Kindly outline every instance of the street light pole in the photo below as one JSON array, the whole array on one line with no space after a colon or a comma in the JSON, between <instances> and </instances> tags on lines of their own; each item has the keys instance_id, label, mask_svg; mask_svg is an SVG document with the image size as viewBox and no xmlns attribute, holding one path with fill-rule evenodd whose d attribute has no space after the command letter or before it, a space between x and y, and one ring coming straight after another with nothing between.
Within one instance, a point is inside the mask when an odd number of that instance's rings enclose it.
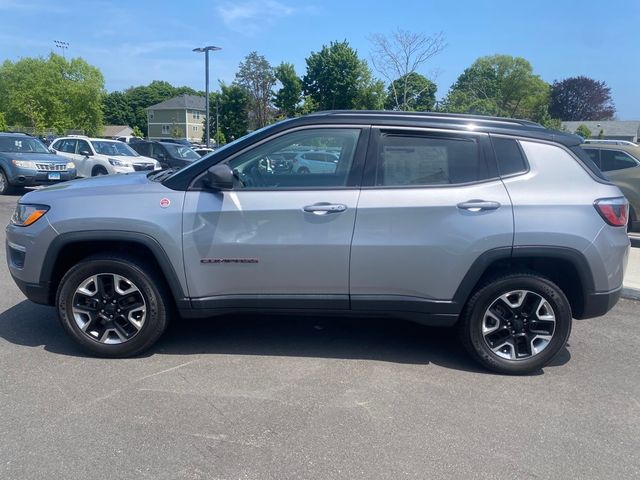
<instances>
[{"instance_id":1,"label":"street light pole","mask_svg":"<svg viewBox=\"0 0 640 480\"><path fill-rule=\"evenodd\" d=\"M206 118L205 122L206 142L206 147L209 147L210 143L210 124L209 101L209 51L218 51L222 48L215 46L206 46L206 47L193 48L193 52L205 52L205 100Z\"/></svg>"}]
</instances>

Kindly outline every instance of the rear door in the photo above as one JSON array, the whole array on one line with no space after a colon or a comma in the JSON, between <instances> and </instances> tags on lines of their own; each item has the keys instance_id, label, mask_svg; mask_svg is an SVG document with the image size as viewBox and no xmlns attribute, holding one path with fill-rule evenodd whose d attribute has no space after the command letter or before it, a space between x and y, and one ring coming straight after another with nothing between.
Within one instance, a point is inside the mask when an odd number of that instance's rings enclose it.
<instances>
[{"instance_id":1,"label":"rear door","mask_svg":"<svg viewBox=\"0 0 640 480\"><path fill-rule=\"evenodd\" d=\"M510 249L513 241L513 220L511 203L505 187L498 176L489 135L469 132L390 128L380 127L372 130L372 141L368 151L365 181L360 197L351 254L350 289L353 310L398 310L428 313L455 313L457 307L452 302L458 288L476 260L483 254L494 249Z\"/></svg>"},{"instance_id":2,"label":"rear door","mask_svg":"<svg viewBox=\"0 0 640 480\"><path fill-rule=\"evenodd\" d=\"M189 292L195 307L208 308L240 307L283 308L309 307L339 309L349 309L349 257L368 131L367 127L344 127L319 126L311 128L299 128L279 134L224 161L232 168L237 180L231 191L210 191L195 185L185 195L183 232L184 260ZM271 157L291 152L312 151L320 146L336 148L340 159L331 173L302 173L274 168Z\"/></svg>"}]
</instances>

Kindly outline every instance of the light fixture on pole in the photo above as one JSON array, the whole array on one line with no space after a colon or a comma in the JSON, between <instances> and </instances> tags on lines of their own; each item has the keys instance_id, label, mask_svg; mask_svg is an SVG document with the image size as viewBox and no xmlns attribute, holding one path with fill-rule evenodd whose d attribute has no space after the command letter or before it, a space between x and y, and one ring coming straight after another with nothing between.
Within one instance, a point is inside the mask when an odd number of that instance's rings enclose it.
<instances>
[{"instance_id":1,"label":"light fixture on pole","mask_svg":"<svg viewBox=\"0 0 640 480\"><path fill-rule=\"evenodd\" d=\"M70 44L69 43L64 41L54 40L54 43L56 47L61 49L62 53L63 59L67 59L65 57L65 50L68 49Z\"/></svg>"},{"instance_id":2,"label":"light fixture on pole","mask_svg":"<svg viewBox=\"0 0 640 480\"><path fill-rule=\"evenodd\" d=\"M222 48L215 46L207 46L203 47L195 48L192 50L195 52L205 52L205 100L206 118L205 122L206 142L206 146L209 147L210 145L210 126L209 117L210 119L209 110L209 51L218 51Z\"/></svg>"}]
</instances>

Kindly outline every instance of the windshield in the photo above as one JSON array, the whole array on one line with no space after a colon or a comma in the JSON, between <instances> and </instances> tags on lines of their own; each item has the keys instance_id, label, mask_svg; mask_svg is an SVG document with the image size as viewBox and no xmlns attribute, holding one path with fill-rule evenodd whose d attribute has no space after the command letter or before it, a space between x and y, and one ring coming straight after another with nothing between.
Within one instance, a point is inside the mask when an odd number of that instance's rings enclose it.
<instances>
[{"instance_id":1,"label":"windshield","mask_svg":"<svg viewBox=\"0 0 640 480\"><path fill-rule=\"evenodd\" d=\"M194 150L189 147L183 146L179 144L171 144L165 143L164 146L172 157L178 158L186 160L198 160L201 158Z\"/></svg>"},{"instance_id":2,"label":"windshield","mask_svg":"<svg viewBox=\"0 0 640 480\"><path fill-rule=\"evenodd\" d=\"M139 156L139 154L132 149L126 144L118 141L92 141L95 151L99 154L107 155L112 156Z\"/></svg>"},{"instance_id":3,"label":"windshield","mask_svg":"<svg viewBox=\"0 0 640 480\"><path fill-rule=\"evenodd\" d=\"M0 152L27 153L39 153L43 154L50 153L48 149L37 139L30 137L0 137Z\"/></svg>"}]
</instances>

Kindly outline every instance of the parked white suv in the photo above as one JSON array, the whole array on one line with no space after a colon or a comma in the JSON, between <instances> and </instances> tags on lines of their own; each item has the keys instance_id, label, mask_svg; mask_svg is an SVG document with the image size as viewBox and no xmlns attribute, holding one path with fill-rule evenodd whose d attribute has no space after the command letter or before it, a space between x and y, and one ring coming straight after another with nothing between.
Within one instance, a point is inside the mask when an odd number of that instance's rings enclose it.
<instances>
[{"instance_id":1,"label":"parked white suv","mask_svg":"<svg viewBox=\"0 0 640 480\"><path fill-rule=\"evenodd\" d=\"M127 173L135 171L157 170L161 168L159 163L154 159L142 156L132 149L126 144L120 141L82 136L69 136L56 139L50 146L61 156L71 159L75 163L78 177L88 177L118 173Z\"/></svg>"}]
</instances>

